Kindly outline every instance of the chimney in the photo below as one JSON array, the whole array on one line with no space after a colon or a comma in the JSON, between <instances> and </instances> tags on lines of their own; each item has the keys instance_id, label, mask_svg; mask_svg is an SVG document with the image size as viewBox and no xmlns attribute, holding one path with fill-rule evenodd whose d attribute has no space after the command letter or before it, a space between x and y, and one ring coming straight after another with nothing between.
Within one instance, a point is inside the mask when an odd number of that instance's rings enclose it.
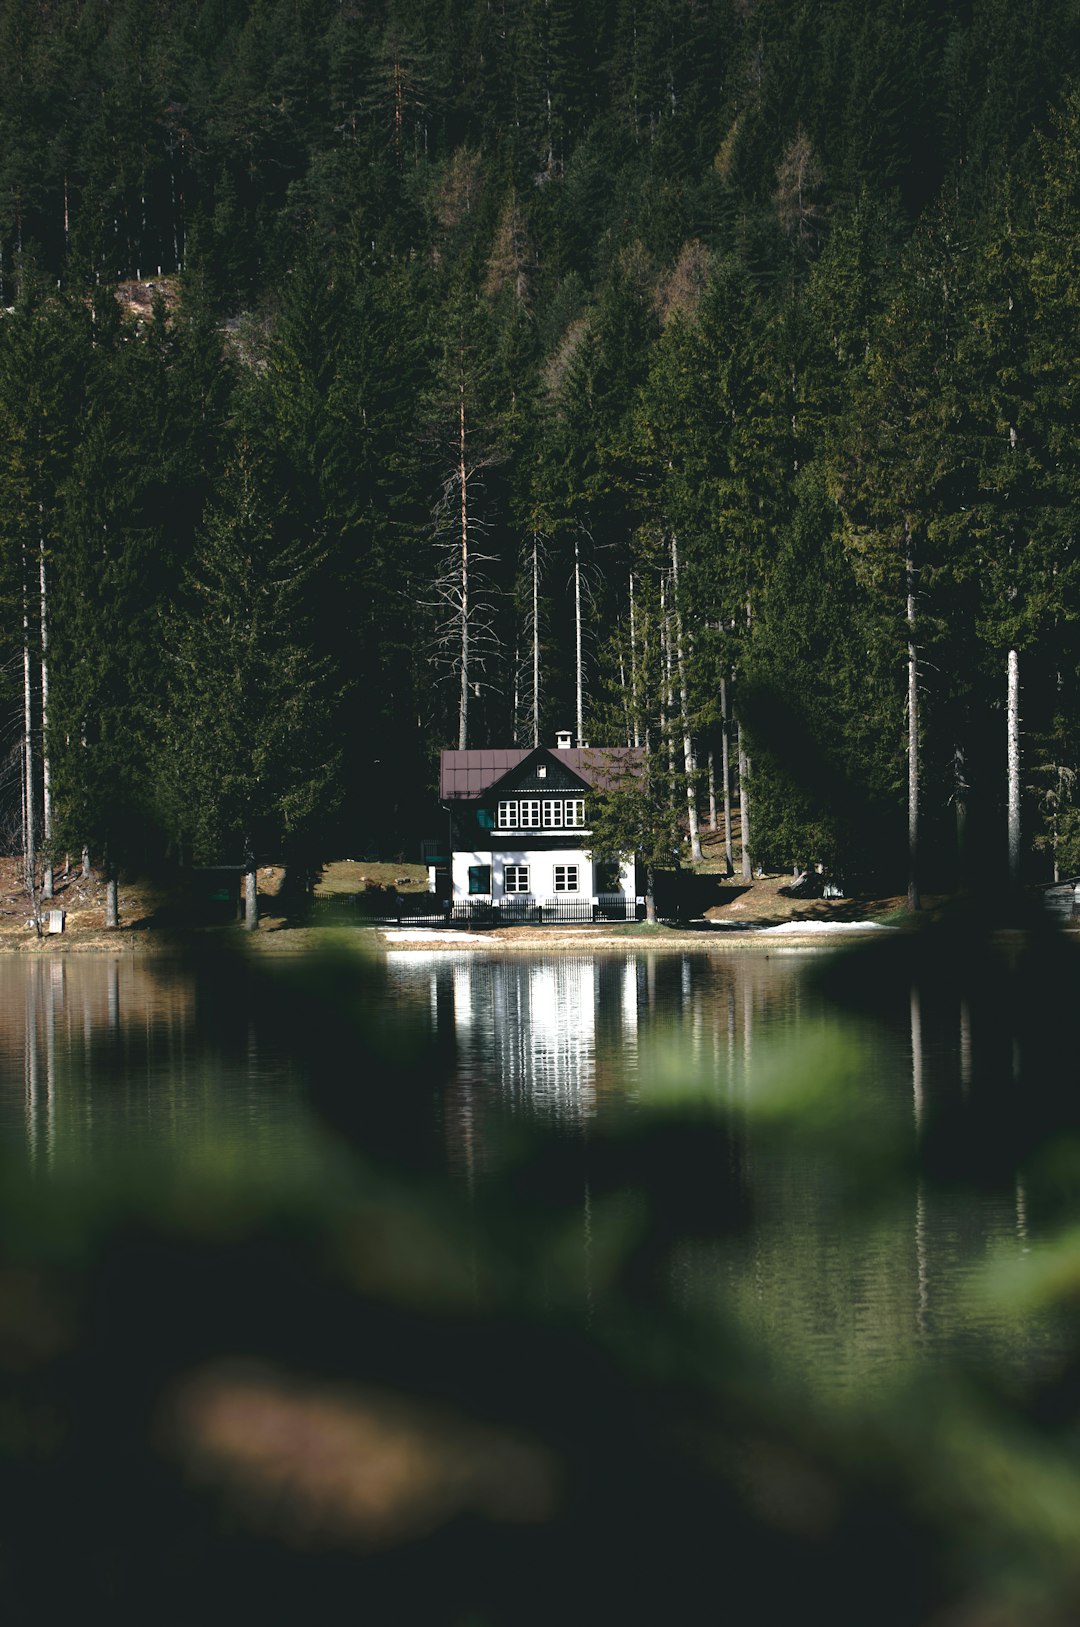
<instances>
[{"instance_id":1,"label":"chimney","mask_svg":"<svg viewBox=\"0 0 1080 1627\"><path fill-rule=\"evenodd\" d=\"M559 730L556 734L556 750L567 750L571 748L572 735L570 730Z\"/></svg>"}]
</instances>

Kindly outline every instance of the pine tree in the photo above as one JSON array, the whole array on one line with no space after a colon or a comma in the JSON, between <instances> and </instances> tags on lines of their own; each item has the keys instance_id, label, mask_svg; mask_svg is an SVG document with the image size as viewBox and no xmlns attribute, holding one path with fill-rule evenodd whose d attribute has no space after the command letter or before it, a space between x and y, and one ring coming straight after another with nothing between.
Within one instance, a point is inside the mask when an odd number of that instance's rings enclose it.
<instances>
[{"instance_id":1,"label":"pine tree","mask_svg":"<svg viewBox=\"0 0 1080 1627\"><path fill-rule=\"evenodd\" d=\"M930 594L941 570L941 558L934 550L943 516L948 516L953 496L948 487L953 461L950 430L957 420L955 352L959 295L952 264L953 240L946 221L937 231L926 231L905 259L890 306L876 325L864 375L855 381L842 439L834 447L830 462L830 489L841 505L845 539L860 579L893 629L898 655L903 649L907 673L906 735L908 834L908 906L919 910L922 867L924 736L921 692L926 673L924 651L933 629Z\"/></svg>"},{"instance_id":2,"label":"pine tree","mask_svg":"<svg viewBox=\"0 0 1080 1627\"><path fill-rule=\"evenodd\" d=\"M185 849L201 862L241 861L251 879L258 855L276 851L282 841L332 814L335 756L326 732L329 720L325 667L312 661L302 615L303 595L320 562L308 539L282 533L263 489L264 476L243 438L225 472L222 494L208 516L185 580L185 595L163 632L168 661L167 703L159 721L166 750L157 769L163 807ZM247 927L256 925L249 878Z\"/></svg>"},{"instance_id":3,"label":"pine tree","mask_svg":"<svg viewBox=\"0 0 1080 1627\"><path fill-rule=\"evenodd\" d=\"M57 649L55 692L58 840L75 852L85 846L103 861L111 897L120 868L158 860L167 841L160 831L152 791L160 743L156 724L163 702L161 626L175 597L217 468L218 448L230 381L217 336L196 309L171 320L160 301L150 324L140 331L123 318L111 293L105 290L95 303L85 402L64 510L65 558L57 583L55 626Z\"/></svg>"}]
</instances>

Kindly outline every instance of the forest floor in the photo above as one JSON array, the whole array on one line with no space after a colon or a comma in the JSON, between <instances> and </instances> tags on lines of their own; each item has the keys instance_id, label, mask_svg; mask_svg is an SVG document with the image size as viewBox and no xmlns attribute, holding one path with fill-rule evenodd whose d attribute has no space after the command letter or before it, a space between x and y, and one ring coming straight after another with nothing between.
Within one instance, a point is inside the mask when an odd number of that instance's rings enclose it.
<instances>
[{"instance_id":1,"label":"forest floor","mask_svg":"<svg viewBox=\"0 0 1080 1627\"><path fill-rule=\"evenodd\" d=\"M785 925L804 939L904 921L906 901L899 895L864 895L839 899L797 899L784 895L792 877L772 874L747 882L712 871L713 854L697 870L694 918L676 926L604 923L564 926L381 931L384 941L407 947L465 944L504 948L679 946L733 943L772 929L765 941ZM84 880L80 868L56 872L53 902L42 907L64 910L63 934L36 936L18 858L0 858L0 950L46 951L181 949L204 934L240 935L239 925L185 926L174 895L146 880L126 880L119 886L119 930L105 929L105 883L97 871ZM391 888L402 894L424 892L427 874L422 866L341 859L324 865L316 882L316 895L357 893L370 888ZM279 864L259 869L260 918L257 932L244 937L255 946L269 950L298 951L322 936L322 930L290 921L279 898L285 871ZM926 899L930 911L946 900Z\"/></svg>"},{"instance_id":2,"label":"forest floor","mask_svg":"<svg viewBox=\"0 0 1080 1627\"><path fill-rule=\"evenodd\" d=\"M0 951L113 950L156 949L181 945L190 939L193 928L183 926L176 899L169 890L146 879L124 879L118 886L119 929L105 928L105 881L96 869L85 879L78 864L65 873L61 866L54 874L54 899L42 902L43 934L40 938L34 928L31 905L22 880L22 860L18 857L0 857ZM259 870L260 927L270 931L286 925L275 906L284 873L282 866L269 866ZM61 934L49 935L47 928L49 910L64 910L64 929ZM232 931L232 927L195 929L195 931Z\"/></svg>"}]
</instances>

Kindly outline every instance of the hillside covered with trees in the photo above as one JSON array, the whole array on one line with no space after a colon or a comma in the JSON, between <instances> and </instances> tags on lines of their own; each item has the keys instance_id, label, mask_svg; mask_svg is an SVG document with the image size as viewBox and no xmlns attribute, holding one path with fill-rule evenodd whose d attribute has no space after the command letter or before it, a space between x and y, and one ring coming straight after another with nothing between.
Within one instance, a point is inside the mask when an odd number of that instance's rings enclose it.
<instances>
[{"instance_id":1,"label":"hillside covered with trees","mask_svg":"<svg viewBox=\"0 0 1080 1627\"><path fill-rule=\"evenodd\" d=\"M689 829L743 794L753 863L777 868L816 862L902 887L1080 872L1080 639L1076 531L1080 486L1080 11L1075 0L461 0L0 0L0 800L8 851L29 823L45 861L87 847L112 868L169 859L410 849L429 821L439 747L549 743L560 726L589 741L651 745ZM116 295L152 284L142 315Z\"/></svg>"}]
</instances>

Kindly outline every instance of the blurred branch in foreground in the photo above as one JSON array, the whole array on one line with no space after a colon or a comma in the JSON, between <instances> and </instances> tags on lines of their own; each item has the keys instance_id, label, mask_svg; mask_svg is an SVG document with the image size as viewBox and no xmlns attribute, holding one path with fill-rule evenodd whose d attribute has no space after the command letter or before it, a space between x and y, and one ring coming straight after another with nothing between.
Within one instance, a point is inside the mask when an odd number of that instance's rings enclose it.
<instances>
[{"instance_id":1,"label":"blurred branch in foreground","mask_svg":"<svg viewBox=\"0 0 1080 1627\"><path fill-rule=\"evenodd\" d=\"M674 1036L641 1061L634 1108L601 1112L576 1142L537 1129L506 1143L501 1164L478 1189L446 1178L424 1116L454 1066L450 1045L396 1019L378 968L338 945L296 964L221 958L191 968L207 1047L287 1043L337 1147L250 1179L228 1159L177 1185L146 1167L42 1181L14 1164L0 1190L0 1576L11 1621L107 1611L112 1622L320 1621L352 1609L369 1621L468 1624L686 1620L713 1613L750 1625L823 1617L833 1626L1063 1627L1080 1612L1080 1464L1074 1439L1080 1383L1074 1254L1080 1181L1080 1115L1062 1055L1078 984L1073 947L1049 935L996 940L965 923L932 928L828 963L825 984L857 1017L761 1048L739 1098ZM786 1353L754 1332L730 1272L708 1304L677 1289L687 1249L727 1248L751 1235L755 1167L797 1144L856 1233L891 1205L923 1205L935 1189L1023 1180L1026 1206L1062 1234L1032 1275L991 1266L981 1291L1058 1317L1057 1355L1036 1372L1002 1375L986 1362L941 1362L831 1398L799 1381ZM862 1038L871 1022L909 1026L915 1095L889 1113L868 1110ZM922 1089L918 1049L949 1002L968 1014L970 1078L955 1101ZM588 1218L588 1291L582 1286L582 1195Z\"/></svg>"}]
</instances>

